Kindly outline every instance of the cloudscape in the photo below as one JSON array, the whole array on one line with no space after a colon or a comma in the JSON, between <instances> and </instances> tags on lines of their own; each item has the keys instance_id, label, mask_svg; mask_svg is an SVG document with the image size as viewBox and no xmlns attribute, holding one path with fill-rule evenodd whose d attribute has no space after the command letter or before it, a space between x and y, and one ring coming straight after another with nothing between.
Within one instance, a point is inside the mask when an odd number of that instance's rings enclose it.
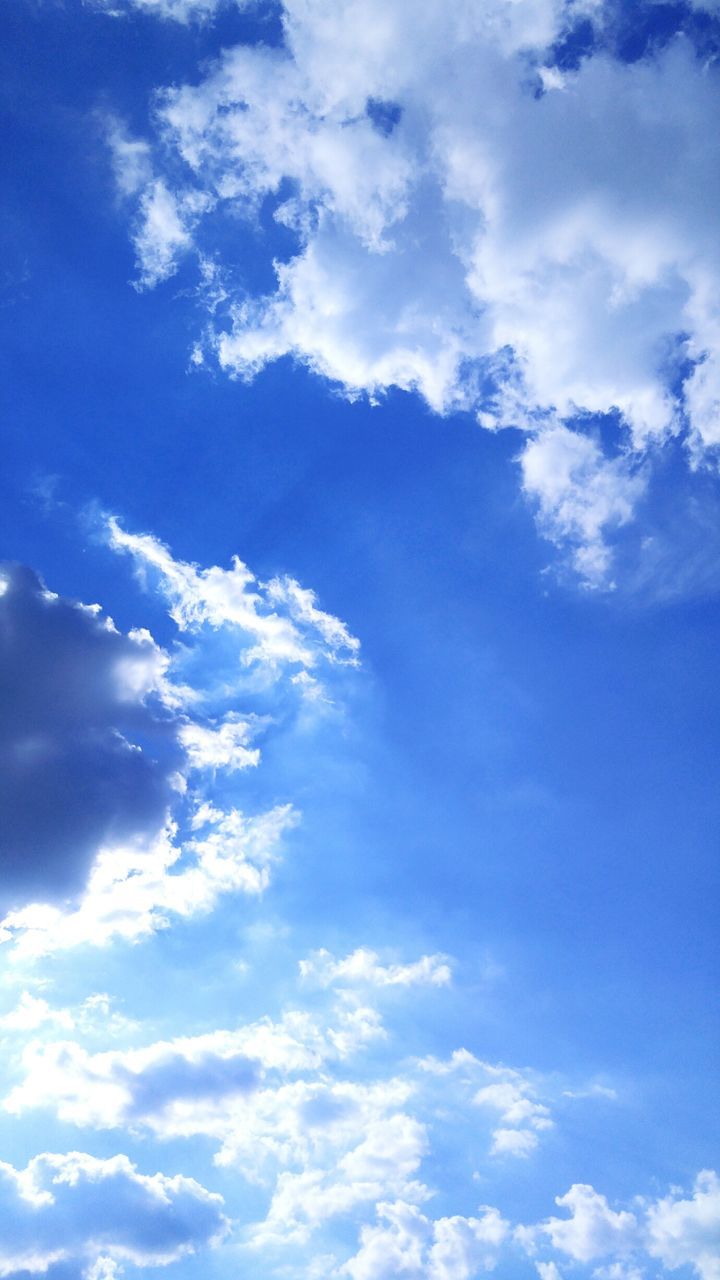
<instances>
[{"instance_id":1,"label":"cloudscape","mask_svg":"<svg viewBox=\"0 0 720 1280\"><path fill-rule=\"evenodd\" d=\"M2 13L3 454L0 630L0 1277L57 1280L479 1280L720 1280L717 1090L718 619L720 584L720 14L713 0L7 0Z\"/></svg>"}]
</instances>

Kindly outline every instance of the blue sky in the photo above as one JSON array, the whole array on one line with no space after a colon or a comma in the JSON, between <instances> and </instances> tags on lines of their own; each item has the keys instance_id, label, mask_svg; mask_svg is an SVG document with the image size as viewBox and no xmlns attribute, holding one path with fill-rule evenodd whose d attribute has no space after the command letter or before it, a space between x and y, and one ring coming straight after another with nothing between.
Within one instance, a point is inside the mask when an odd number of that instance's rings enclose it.
<instances>
[{"instance_id":1,"label":"blue sky","mask_svg":"<svg viewBox=\"0 0 720 1280\"><path fill-rule=\"evenodd\" d=\"M466 1280L492 1273L509 1280L719 1280L716 992L720 367L717 5L405 0L257 0L7 0L2 16L3 209L3 406L0 781L0 1276L111 1280L160 1274L202 1280Z\"/></svg>"}]
</instances>

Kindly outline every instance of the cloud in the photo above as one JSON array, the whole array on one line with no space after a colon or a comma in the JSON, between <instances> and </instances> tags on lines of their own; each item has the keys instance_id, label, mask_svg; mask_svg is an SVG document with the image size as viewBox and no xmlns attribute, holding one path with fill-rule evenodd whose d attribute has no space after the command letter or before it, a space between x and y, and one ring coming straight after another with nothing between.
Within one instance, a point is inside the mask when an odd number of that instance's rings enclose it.
<instances>
[{"instance_id":1,"label":"cloud","mask_svg":"<svg viewBox=\"0 0 720 1280\"><path fill-rule=\"evenodd\" d=\"M362 1227L360 1235L361 1246L356 1255L345 1264L341 1272L355 1280L389 1280L393 1277L404 1277L408 1280L468 1280L479 1272L493 1270L501 1247L508 1234L508 1225L495 1208L481 1207L482 1217L450 1217L430 1220L413 1204L397 1202L377 1204L378 1225Z\"/></svg>"},{"instance_id":2,"label":"cloud","mask_svg":"<svg viewBox=\"0 0 720 1280\"><path fill-rule=\"evenodd\" d=\"M324 987L336 984L355 985L364 984L375 987L422 985L440 986L449 985L453 973L445 955L426 955L409 964L392 964L385 966L381 964L377 953L366 947L361 947L339 961L327 950L321 949L313 953L306 959L299 962L301 976Z\"/></svg>"},{"instance_id":3,"label":"cloud","mask_svg":"<svg viewBox=\"0 0 720 1280\"><path fill-rule=\"evenodd\" d=\"M248 637L251 644L242 651L243 664L263 663L271 670L287 664L313 668L321 657L333 662L356 665L359 644L341 621L317 608L315 595L287 576L262 585L236 555L230 570L217 567L202 568L174 559L167 547L151 535L136 535L125 532L114 517L109 517L106 528L109 544L113 550L130 554L140 573L153 575L161 592L169 602L171 616L181 631L196 631L205 626L214 629L229 627L237 636ZM273 605L281 605L281 613Z\"/></svg>"},{"instance_id":4,"label":"cloud","mask_svg":"<svg viewBox=\"0 0 720 1280\"><path fill-rule=\"evenodd\" d=\"M373 1205L389 1195L425 1199L428 1193L423 1185L412 1180L429 1148L425 1126L407 1114L396 1113L371 1122L358 1142L338 1158L336 1165L279 1174L266 1219L252 1232L255 1244L265 1244L274 1240L305 1242L320 1223L338 1216L351 1214L363 1205Z\"/></svg>"},{"instance_id":5,"label":"cloud","mask_svg":"<svg viewBox=\"0 0 720 1280\"><path fill-rule=\"evenodd\" d=\"M484 1062L465 1049L459 1049L446 1060L429 1057L420 1060L416 1066L421 1073L444 1081L455 1080L460 1097L473 1107L479 1107L495 1112L500 1123L493 1129L490 1155L497 1156L527 1157L537 1149L540 1134L553 1128L554 1124L549 1107L538 1098L538 1086L531 1074L498 1064Z\"/></svg>"},{"instance_id":6,"label":"cloud","mask_svg":"<svg viewBox=\"0 0 720 1280\"><path fill-rule=\"evenodd\" d=\"M186 752L191 768L224 768L231 772L257 766L260 759L260 750L247 745L252 739L257 727L251 718L243 718L237 713L228 713L216 727L194 723L188 723L181 726L178 736Z\"/></svg>"},{"instance_id":7,"label":"cloud","mask_svg":"<svg viewBox=\"0 0 720 1280\"><path fill-rule=\"evenodd\" d=\"M103 524L111 549L130 555L144 581L166 601L185 642L165 652L143 628L122 635L98 605L86 606L50 593L31 570L8 564L0 570L0 864L3 870L1 903L10 909L0 924L0 941L15 941L15 955L38 955L86 943L102 945L118 937L133 940L166 926L169 919L211 911L222 894L260 894L267 888L282 836L299 820L290 803L250 816L232 803L232 775L257 768L262 753L254 740L280 718L286 728L302 715L304 732L319 718L318 707L333 705L316 670L325 667L324 679L331 681L336 668L357 666L359 645L342 621L321 609L314 594L286 576L262 585L237 557L231 569L201 568L175 560L164 545L150 535L130 535L112 518ZM268 714L237 710L240 689L265 702Z\"/></svg>"},{"instance_id":8,"label":"cloud","mask_svg":"<svg viewBox=\"0 0 720 1280\"><path fill-rule=\"evenodd\" d=\"M89 0L95 7L106 11L113 16L121 16L133 10L161 19L186 24L197 22L201 23L210 19L223 8L236 7L246 7L253 0Z\"/></svg>"},{"instance_id":9,"label":"cloud","mask_svg":"<svg viewBox=\"0 0 720 1280\"><path fill-rule=\"evenodd\" d=\"M148 841L100 847L85 889L76 906L65 907L34 903L9 913L0 923L0 942L13 943L14 958L37 957L83 945L106 946L116 939L134 941L167 927L173 917L186 918L211 912L222 895L234 893L261 894L267 888L283 835L297 823L298 815L290 805L278 806L264 814L248 817L235 808L224 812L203 804L194 814L195 835L178 843L174 826L167 826Z\"/></svg>"},{"instance_id":10,"label":"cloud","mask_svg":"<svg viewBox=\"0 0 720 1280\"><path fill-rule=\"evenodd\" d=\"M610 570L604 530L629 520L641 491L637 463L677 433L685 433L694 465L715 455L720 399L720 260L713 214L720 196L717 136L708 126L718 112L718 67L700 60L686 35L629 64L612 55L609 17L602 5L534 0L446 6L439 0L403 0L389 13L380 0L343 0L338 4L283 0L284 48L239 47L226 51L198 82L165 90L156 117L160 176L142 194L137 244L153 243L159 221L172 257L189 250L222 266L223 219L241 216L258 223L261 204L295 234L295 250L276 263L277 289L260 299L227 281L223 315L213 317L206 347L232 376L251 377L267 363L289 354L351 395L381 396L390 386L416 391L438 412L472 408L484 426L516 426L533 434L549 413L569 432L588 415L619 415L623 462L596 451L564 471L568 489L560 511L538 491L542 526L556 544L568 545L577 570L596 586ZM557 67L553 50L580 19L593 25L593 47L572 69ZM199 211L193 221L158 218L152 199L157 190L179 210L188 202ZM192 176L177 181L178 157Z\"/></svg>"},{"instance_id":11,"label":"cloud","mask_svg":"<svg viewBox=\"0 0 720 1280\"><path fill-rule=\"evenodd\" d=\"M532 1153L538 1145L538 1132L552 1128L553 1124L548 1108L536 1100L534 1086L518 1072L511 1069L487 1068L488 1074L501 1078L480 1088L473 1098L475 1105L492 1108L499 1113L501 1124L493 1133L492 1154L525 1157Z\"/></svg>"},{"instance_id":12,"label":"cloud","mask_svg":"<svg viewBox=\"0 0 720 1280\"><path fill-rule=\"evenodd\" d=\"M0 1276L44 1274L53 1264L72 1261L89 1268L93 1280L106 1280L117 1273L113 1264L125 1262L149 1267L167 1264L221 1239L229 1225L222 1211L222 1197L211 1193L193 1179L181 1176L142 1175L124 1154L102 1160L78 1151L64 1155L46 1154L35 1156L23 1170L0 1162L0 1216L3 1222L3 1238L0 1244Z\"/></svg>"},{"instance_id":13,"label":"cloud","mask_svg":"<svg viewBox=\"0 0 720 1280\"><path fill-rule=\"evenodd\" d=\"M114 1009L107 993L98 992L86 997L78 1007L54 1008L43 998L33 996L29 991L22 991L16 1006L0 1017L0 1031L15 1036L22 1036L29 1032L36 1032L43 1028L49 1033L56 1028L69 1031L77 1028L88 1035L100 1032L103 1036L125 1033L135 1025L132 1021Z\"/></svg>"},{"instance_id":14,"label":"cloud","mask_svg":"<svg viewBox=\"0 0 720 1280\"><path fill-rule=\"evenodd\" d=\"M364 1019L352 1019L341 1007L335 1025L322 1025L304 1010L289 1011L278 1021L267 1018L236 1028L156 1042L145 1047L90 1053L75 1040L29 1041L22 1054L23 1080L6 1097L3 1106L11 1115L38 1108L51 1108L60 1119L82 1127L115 1128L127 1125L147 1127L163 1137L204 1134L221 1138L225 1153L233 1149L236 1128L241 1142L258 1126L249 1117L243 1099L253 1094L250 1110L259 1117L276 1114L276 1121L294 1096L278 1090L285 1078L318 1071L329 1063L345 1060L383 1032L378 1020L366 1009ZM299 1094L289 1106L304 1108L313 1090ZM398 1090L391 1087L381 1096L396 1104ZM307 1114L310 1127L319 1121L323 1107L316 1105L315 1121ZM289 1124L289 1129L299 1129L297 1115ZM281 1111L272 1112L277 1100ZM332 1121L332 1106L326 1116Z\"/></svg>"},{"instance_id":15,"label":"cloud","mask_svg":"<svg viewBox=\"0 0 720 1280\"><path fill-rule=\"evenodd\" d=\"M16 1007L0 1017L0 1030L7 1032L18 1032L33 1031L45 1024L71 1029L76 1022L68 1009L54 1009L42 998L23 991Z\"/></svg>"},{"instance_id":16,"label":"cloud","mask_svg":"<svg viewBox=\"0 0 720 1280\"><path fill-rule=\"evenodd\" d=\"M542 1236L549 1237L554 1248L574 1261L585 1264L602 1259L609 1260L592 1272L596 1280L637 1280L648 1258L657 1260L668 1270L691 1265L701 1280L715 1280L719 1273L720 1245L720 1180L714 1171L706 1170L698 1174L691 1197L685 1199L680 1188L653 1202L637 1196L633 1203L634 1212L611 1208L606 1197L587 1184L574 1184L565 1195L556 1198L556 1203L570 1212L567 1218L550 1217L536 1227L519 1227L515 1237L531 1254L535 1252ZM553 1280L558 1270L553 1261L536 1263L543 1280Z\"/></svg>"},{"instance_id":17,"label":"cloud","mask_svg":"<svg viewBox=\"0 0 720 1280\"><path fill-rule=\"evenodd\" d=\"M648 1208L648 1252L670 1270L690 1264L702 1280L717 1280L720 1275L720 1180L715 1172L707 1170L698 1175L691 1198L683 1199L678 1191L660 1200Z\"/></svg>"},{"instance_id":18,"label":"cloud","mask_svg":"<svg viewBox=\"0 0 720 1280\"><path fill-rule=\"evenodd\" d=\"M615 1211L610 1208L606 1198L587 1185L575 1183L565 1195L556 1198L557 1205L569 1210L569 1219L550 1218L540 1227L550 1238L554 1247L577 1261L586 1262L609 1255L627 1253L641 1241L637 1221L633 1214L625 1210Z\"/></svg>"},{"instance_id":19,"label":"cloud","mask_svg":"<svg viewBox=\"0 0 720 1280\"><path fill-rule=\"evenodd\" d=\"M3 896L6 906L34 895L59 897L78 892L100 845L136 840L160 826L175 792L175 776L182 757L175 743L171 718L161 702L167 658L146 633L121 634L97 606L85 606L50 593L31 570L7 563L0 571L0 855Z\"/></svg>"},{"instance_id":20,"label":"cloud","mask_svg":"<svg viewBox=\"0 0 720 1280\"><path fill-rule=\"evenodd\" d=\"M520 456L523 491L537 506L539 525L544 535L560 547L569 548L573 565L581 580L591 587L607 586L610 580L612 554L606 538L609 532L628 523L645 488L647 477L637 470L637 462L626 455L610 459L605 457L597 441L559 423L540 431L527 442Z\"/></svg>"}]
</instances>

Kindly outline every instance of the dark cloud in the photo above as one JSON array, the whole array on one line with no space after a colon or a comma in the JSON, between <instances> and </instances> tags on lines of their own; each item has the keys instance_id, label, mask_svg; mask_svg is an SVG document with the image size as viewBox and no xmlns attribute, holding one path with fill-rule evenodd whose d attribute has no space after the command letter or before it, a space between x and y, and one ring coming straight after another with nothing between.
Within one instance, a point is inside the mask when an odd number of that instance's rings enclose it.
<instances>
[{"instance_id":1,"label":"dark cloud","mask_svg":"<svg viewBox=\"0 0 720 1280\"><path fill-rule=\"evenodd\" d=\"M191 1178L141 1175L125 1155L101 1160L84 1153L74 1152L64 1155L44 1154L36 1157L22 1172L0 1162L0 1221L4 1222L0 1250L0 1273L14 1278L45 1273L49 1263L61 1263L60 1271L69 1277L76 1275L76 1264L89 1264L103 1256L150 1266L172 1261L223 1236L228 1225L222 1211L222 1200Z\"/></svg>"},{"instance_id":2,"label":"dark cloud","mask_svg":"<svg viewBox=\"0 0 720 1280\"><path fill-rule=\"evenodd\" d=\"M162 658L149 637L121 635L100 612L51 594L33 571L17 564L0 564L0 598L0 901L6 908L34 898L44 900L72 895L82 887L94 854L102 843L132 837L159 826L172 795L169 778L180 760L173 721L151 695L161 672Z\"/></svg>"}]
</instances>

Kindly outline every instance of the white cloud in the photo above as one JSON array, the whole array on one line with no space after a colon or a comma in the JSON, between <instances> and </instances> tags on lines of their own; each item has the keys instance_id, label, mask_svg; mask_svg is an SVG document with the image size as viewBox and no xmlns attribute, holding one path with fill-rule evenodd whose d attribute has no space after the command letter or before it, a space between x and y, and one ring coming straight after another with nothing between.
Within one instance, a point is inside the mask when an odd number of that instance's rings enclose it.
<instances>
[{"instance_id":1,"label":"white cloud","mask_svg":"<svg viewBox=\"0 0 720 1280\"><path fill-rule=\"evenodd\" d=\"M160 19L186 24L207 22L221 10L232 6L241 8L253 3L253 0L89 0L95 7L106 11L112 16L124 16L133 9Z\"/></svg>"},{"instance_id":2,"label":"white cloud","mask_svg":"<svg viewBox=\"0 0 720 1280\"><path fill-rule=\"evenodd\" d=\"M299 963L301 976L324 987L338 983L348 985L367 985L377 987L421 985L441 986L449 985L453 973L445 955L425 955L413 963L382 965L378 954L369 948L361 947L342 959L336 959L328 950L318 950Z\"/></svg>"},{"instance_id":3,"label":"white cloud","mask_svg":"<svg viewBox=\"0 0 720 1280\"><path fill-rule=\"evenodd\" d=\"M467 1280L481 1271L491 1271L496 1264L499 1250L508 1235L508 1225L495 1208L481 1207L482 1218L456 1216L431 1220L410 1202L378 1203L378 1225L362 1227L360 1235L361 1246L357 1254L345 1264L341 1271L355 1280L389 1280L393 1277L405 1277L409 1280Z\"/></svg>"},{"instance_id":4,"label":"white cloud","mask_svg":"<svg viewBox=\"0 0 720 1280\"><path fill-rule=\"evenodd\" d=\"M549 1108L538 1096L538 1085L530 1075L514 1068L482 1061L464 1048L455 1052L447 1059L425 1058L416 1063L420 1072L441 1079L454 1078L460 1097L467 1100L470 1105L495 1112L499 1122L492 1131L491 1156L528 1157L538 1146L540 1133L552 1129L554 1124Z\"/></svg>"},{"instance_id":5,"label":"white cloud","mask_svg":"<svg viewBox=\"0 0 720 1280\"><path fill-rule=\"evenodd\" d=\"M260 759L260 749L247 747L258 728L257 723L236 713L228 713L216 727L190 722L179 727L178 737L186 752L189 765L193 768L223 768L231 772L257 766Z\"/></svg>"},{"instance_id":6,"label":"white cloud","mask_svg":"<svg viewBox=\"0 0 720 1280\"><path fill-rule=\"evenodd\" d=\"M327 1063L344 1061L383 1032L377 1020L370 1017L352 1027L353 1034L348 1037L346 1012L340 1007L334 1023L323 1024L303 1010L289 1011L278 1021L267 1018L235 1028L157 1042L141 1048L106 1050L90 1054L79 1042L30 1040L22 1053L23 1080L6 1096L4 1110L17 1115L29 1109L50 1108L60 1119L83 1127L114 1128L126 1125L145 1126L163 1137L207 1134L221 1139L225 1162L236 1158L235 1136L241 1144L272 1116L275 1122L300 1135L300 1116L307 1110L307 1125L322 1124L323 1102L310 1103L316 1095L315 1087L282 1093L282 1081L303 1072L318 1073ZM391 1085L358 1093L362 1099L380 1100L383 1109L407 1095ZM352 1132L363 1132L371 1113L365 1107ZM244 1100L252 1094L250 1110L259 1118L252 1123ZM330 1102L325 1108L331 1126L334 1106ZM318 1088L323 1097L329 1086L320 1080Z\"/></svg>"},{"instance_id":7,"label":"white cloud","mask_svg":"<svg viewBox=\"0 0 720 1280\"><path fill-rule=\"evenodd\" d=\"M211 1193L193 1179L181 1176L144 1175L123 1155L101 1160L78 1151L64 1155L44 1154L36 1156L24 1169L19 1170L0 1162L0 1217L3 1223L3 1237L0 1246L0 1276L44 1274L52 1264L66 1261L88 1266L97 1280L117 1274L111 1264L125 1261L141 1267L165 1265L221 1239L229 1225L223 1213L221 1197Z\"/></svg>"},{"instance_id":8,"label":"white cloud","mask_svg":"<svg viewBox=\"0 0 720 1280\"><path fill-rule=\"evenodd\" d=\"M317 596L312 590L303 588L291 577L274 578L264 585L267 598L271 603L286 606L290 616L299 624L317 632L326 646L328 657L332 660L339 660L351 665L356 665L360 646L359 640L350 634L345 623L317 607Z\"/></svg>"},{"instance_id":9,"label":"white cloud","mask_svg":"<svg viewBox=\"0 0 720 1280\"><path fill-rule=\"evenodd\" d=\"M233 893L260 894L267 888L283 835L297 822L297 814L288 804L249 818L237 810L200 809L198 834L177 844L173 827L164 828L150 841L100 848L84 891L76 907L33 904L9 913L0 924L0 942L12 943L14 958L41 956L82 945L104 946L116 939L133 941L166 927L172 917L185 918L211 911L222 895Z\"/></svg>"},{"instance_id":10,"label":"white cloud","mask_svg":"<svg viewBox=\"0 0 720 1280\"><path fill-rule=\"evenodd\" d=\"M713 215L720 195L717 137L708 126L718 113L717 68L703 64L682 36L654 56L623 64L602 50L602 6L541 0L494 0L484 5L405 0L388 10L381 0L283 0L285 48L240 47L227 51L197 84L170 88L161 99L158 117L161 145L190 166L193 186L173 188L170 175L143 189L150 278L163 276L169 254L196 245L204 258L216 252L211 219L192 230L180 207L188 200L254 220L263 198L275 200L275 217L298 235L295 256L276 264L277 289L258 301L236 295L208 343L229 373L250 377L267 362L289 353L352 394L378 395L391 385L416 390L438 411L474 406L483 423L533 429L551 411L567 429L577 412L623 415L625 450L640 457L682 428L681 404L688 416L694 458L718 446L720 257ZM635 465L599 455L568 472L563 511L541 512L553 541L568 540L580 573L596 584L609 569L602 553L604 528L628 519L639 494ZM600 46L574 70L557 71L548 52L575 17L591 16ZM678 351L695 363L679 398L669 370ZM279 204L282 184L293 193Z\"/></svg>"},{"instance_id":11,"label":"white cloud","mask_svg":"<svg viewBox=\"0 0 720 1280\"><path fill-rule=\"evenodd\" d=\"M493 1131L493 1138L491 1153L495 1155L510 1155L520 1157L526 1157L533 1153L538 1145L538 1135L530 1129L519 1129L499 1127Z\"/></svg>"},{"instance_id":12,"label":"white cloud","mask_svg":"<svg viewBox=\"0 0 720 1280\"><path fill-rule=\"evenodd\" d=\"M178 195L172 192L162 179L155 178L145 188L139 202L139 219L134 241L139 271L139 286L151 288L176 272L179 257L193 245L192 230L200 215L209 209L211 201L200 192L188 191Z\"/></svg>"},{"instance_id":13,"label":"white cloud","mask_svg":"<svg viewBox=\"0 0 720 1280\"><path fill-rule=\"evenodd\" d=\"M304 1241L319 1224L337 1216L350 1214L362 1205L373 1205L387 1196L424 1199L428 1193L423 1186L412 1179L429 1147L425 1127L410 1115L395 1113L370 1122L359 1141L343 1153L334 1165L280 1174L265 1221L254 1230L255 1244L263 1244L275 1239Z\"/></svg>"},{"instance_id":14,"label":"white cloud","mask_svg":"<svg viewBox=\"0 0 720 1280\"><path fill-rule=\"evenodd\" d=\"M557 1266L554 1262L544 1262L540 1261L535 1264L540 1280L562 1280L562 1275Z\"/></svg>"},{"instance_id":15,"label":"white cloud","mask_svg":"<svg viewBox=\"0 0 720 1280\"><path fill-rule=\"evenodd\" d=\"M481 1270L490 1272L496 1266L498 1251L508 1236L508 1224L494 1207L481 1206L482 1218L466 1218L458 1216L440 1219L434 1223L434 1242L429 1253L428 1276L435 1280L466 1280Z\"/></svg>"},{"instance_id":16,"label":"white cloud","mask_svg":"<svg viewBox=\"0 0 720 1280\"><path fill-rule=\"evenodd\" d=\"M34 996L25 990L20 996L17 1007L0 1017L0 1030L14 1032L34 1031L44 1024L71 1029L75 1024L75 1019L68 1009L53 1009L43 998Z\"/></svg>"},{"instance_id":17,"label":"white cloud","mask_svg":"<svg viewBox=\"0 0 720 1280\"><path fill-rule=\"evenodd\" d=\"M251 647L243 652L244 664L261 663L272 669L285 664L313 667L322 655L328 660L356 664L359 643L341 621L317 608L314 595L289 578L277 579L263 587L244 563L236 556L229 571L218 567L202 568L174 559L168 549L152 535L135 535L125 532L113 516L106 521L109 544L114 550L130 554L140 572L155 572L161 591L169 601L171 616L182 631L194 631L206 625L214 629L228 627L250 639ZM274 610L273 603L287 606L288 616Z\"/></svg>"},{"instance_id":18,"label":"white cloud","mask_svg":"<svg viewBox=\"0 0 720 1280\"><path fill-rule=\"evenodd\" d=\"M0 1032L15 1037L23 1038L28 1032L38 1032L42 1029L48 1036L60 1029L68 1031L77 1029L90 1036L100 1034L105 1038L125 1033L137 1024L115 1009L109 995L99 992L88 996L78 1006L57 1008L41 997L33 996L29 991L22 991L16 1006L0 1017Z\"/></svg>"},{"instance_id":19,"label":"white cloud","mask_svg":"<svg viewBox=\"0 0 720 1280\"><path fill-rule=\"evenodd\" d=\"M151 148L145 140L132 137L119 119L112 117L107 122L106 135L112 158L114 174L119 193L125 197L133 196L143 189L152 180L152 169Z\"/></svg>"},{"instance_id":20,"label":"white cloud","mask_svg":"<svg viewBox=\"0 0 720 1280\"><path fill-rule=\"evenodd\" d=\"M542 1224L541 1230L549 1236L554 1247L577 1261L586 1262L613 1254L623 1255L633 1249L641 1240L636 1217L626 1210L615 1211L610 1208L606 1197L595 1191L593 1187L583 1184L574 1184L566 1194L556 1198L556 1203L569 1211L570 1216L563 1219L552 1217Z\"/></svg>"},{"instance_id":21,"label":"white cloud","mask_svg":"<svg viewBox=\"0 0 720 1280\"><path fill-rule=\"evenodd\" d=\"M545 535L559 546L569 547L574 567L582 581L592 587L607 586L611 567L611 552L606 539L607 533L631 520L637 503L644 490L646 478L627 455L611 459L605 457L599 444L590 437L558 423L540 431L527 442L520 457L524 492L537 504L539 525Z\"/></svg>"},{"instance_id":22,"label":"white cloud","mask_svg":"<svg viewBox=\"0 0 720 1280\"><path fill-rule=\"evenodd\" d=\"M720 1275L720 1180L715 1172L707 1170L698 1175L691 1199L683 1199L679 1193L669 1195L649 1207L647 1216L648 1252L670 1270L690 1263L702 1280L717 1280Z\"/></svg>"},{"instance_id":23,"label":"white cloud","mask_svg":"<svg viewBox=\"0 0 720 1280\"><path fill-rule=\"evenodd\" d=\"M552 1217L534 1227L521 1226L515 1230L516 1241L532 1256L540 1245L542 1237L548 1237L554 1248L574 1261L585 1264L605 1259L592 1273L594 1280L641 1280L646 1266L656 1259L668 1270L691 1265L701 1280L718 1280L720 1262L720 1180L714 1171L706 1170L697 1175L691 1197L684 1197L681 1189L676 1188L667 1196L652 1202L637 1196L633 1202L634 1211L611 1208L606 1197L587 1184L574 1184L565 1195L556 1198L556 1203L570 1212L567 1218ZM555 1260L535 1262L542 1280L557 1280L559 1273Z\"/></svg>"}]
</instances>

